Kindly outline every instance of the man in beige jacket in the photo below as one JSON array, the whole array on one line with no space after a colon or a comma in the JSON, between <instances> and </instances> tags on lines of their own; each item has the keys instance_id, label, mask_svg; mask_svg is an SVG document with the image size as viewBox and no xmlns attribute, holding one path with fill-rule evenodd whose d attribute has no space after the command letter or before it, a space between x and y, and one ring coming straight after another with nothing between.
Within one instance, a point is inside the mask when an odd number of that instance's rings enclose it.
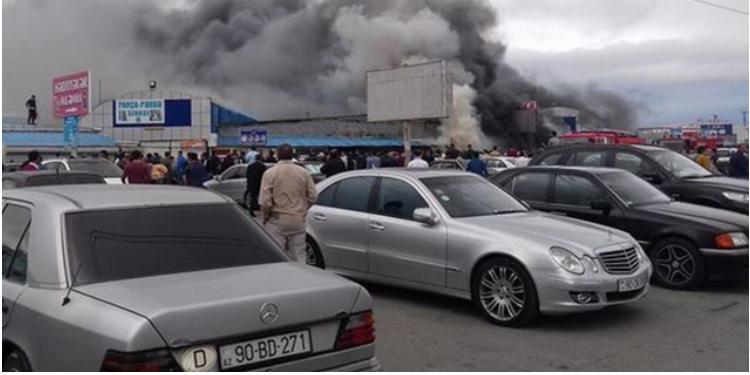
<instances>
[{"instance_id":1,"label":"man in beige jacket","mask_svg":"<svg viewBox=\"0 0 750 375\"><path fill-rule=\"evenodd\" d=\"M261 188L259 200L263 216L263 223L268 231L292 259L302 262L306 262L306 218L307 212L317 199L317 193L313 179L304 167L295 164L292 160L293 151L291 145L285 144L279 147L277 151L278 163L264 173L261 183Z\"/></svg>"}]
</instances>

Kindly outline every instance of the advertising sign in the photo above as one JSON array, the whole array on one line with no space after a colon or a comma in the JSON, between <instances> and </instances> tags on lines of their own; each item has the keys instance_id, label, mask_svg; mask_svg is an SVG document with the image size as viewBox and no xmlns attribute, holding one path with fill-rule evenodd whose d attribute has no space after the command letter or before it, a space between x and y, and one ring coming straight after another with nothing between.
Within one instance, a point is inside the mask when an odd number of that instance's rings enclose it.
<instances>
[{"instance_id":1,"label":"advertising sign","mask_svg":"<svg viewBox=\"0 0 750 375\"><path fill-rule=\"evenodd\" d=\"M58 118L65 118L71 116L84 116L89 113L90 103L90 71L84 71L76 73L53 78L53 87L52 94L54 116Z\"/></svg>"},{"instance_id":2,"label":"advertising sign","mask_svg":"<svg viewBox=\"0 0 750 375\"><path fill-rule=\"evenodd\" d=\"M716 138L721 137L728 136L733 134L733 128L732 124L701 124L701 136L705 138Z\"/></svg>"},{"instance_id":3,"label":"advertising sign","mask_svg":"<svg viewBox=\"0 0 750 375\"><path fill-rule=\"evenodd\" d=\"M163 99L127 99L125 100L115 100L115 122L119 125L123 125L164 124L165 118L165 104Z\"/></svg>"},{"instance_id":4,"label":"advertising sign","mask_svg":"<svg viewBox=\"0 0 750 375\"><path fill-rule=\"evenodd\" d=\"M65 117L63 124L63 143L67 146L73 147L77 146L78 142L78 137L79 117L75 116Z\"/></svg>"},{"instance_id":5,"label":"advertising sign","mask_svg":"<svg viewBox=\"0 0 750 375\"><path fill-rule=\"evenodd\" d=\"M241 131L240 140L240 144L248 146L265 146L267 143L267 129L252 129L245 131Z\"/></svg>"},{"instance_id":6,"label":"advertising sign","mask_svg":"<svg viewBox=\"0 0 750 375\"><path fill-rule=\"evenodd\" d=\"M403 121L412 120L446 118L451 116L453 107L453 85L444 60L405 66L393 69L367 71L367 113L369 122Z\"/></svg>"}]
</instances>

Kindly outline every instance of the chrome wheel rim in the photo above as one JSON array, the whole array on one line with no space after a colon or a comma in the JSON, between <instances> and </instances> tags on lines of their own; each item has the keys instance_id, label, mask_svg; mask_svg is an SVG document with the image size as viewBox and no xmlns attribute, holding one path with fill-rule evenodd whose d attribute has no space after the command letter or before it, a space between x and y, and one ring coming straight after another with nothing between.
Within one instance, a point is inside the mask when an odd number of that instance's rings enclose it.
<instances>
[{"instance_id":1,"label":"chrome wheel rim","mask_svg":"<svg viewBox=\"0 0 750 375\"><path fill-rule=\"evenodd\" d=\"M314 266L317 266L317 258L314 250L309 242L307 242L306 245L306 264Z\"/></svg>"},{"instance_id":2,"label":"chrome wheel rim","mask_svg":"<svg viewBox=\"0 0 750 375\"><path fill-rule=\"evenodd\" d=\"M661 279L672 285L682 285L688 283L693 277L696 265L695 260L691 252L687 249L679 245L669 244L658 249L654 257L654 262L656 265L656 269Z\"/></svg>"},{"instance_id":3,"label":"chrome wheel rim","mask_svg":"<svg viewBox=\"0 0 750 375\"><path fill-rule=\"evenodd\" d=\"M526 303L526 298L525 287L519 274L512 269L502 266L495 266L488 269L481 277L479 287L479 296L480 302L485 311L495 319L502 321L508 321L513 319L520 315Z\"/></svg>"}]
</instances>

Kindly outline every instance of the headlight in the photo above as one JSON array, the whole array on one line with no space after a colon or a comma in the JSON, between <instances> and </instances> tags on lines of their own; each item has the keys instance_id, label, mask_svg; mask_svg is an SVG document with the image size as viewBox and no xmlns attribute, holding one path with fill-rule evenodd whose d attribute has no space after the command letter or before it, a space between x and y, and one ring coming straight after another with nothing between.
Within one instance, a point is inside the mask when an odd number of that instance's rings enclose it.
<instances>
[{"instance_id":1,"label":"headlight","mask_svg":"<svg viewBox=\"0 0 750 375\"><path fill-rule=\"evenodd\" d=\"M717 247L725 249L738 248L736 247L748 246L748 239L747 235L741 232L733 232L731 233L727 233L721 234L715 237L715 242Z\"/></svg>"},{"instance_id":2,"label":"headlight","mask_svg":"<svg viewBox=\"0 0 750 375\"><path fill-rule=\"evenodd\" d=\"M748 194L732 192L722 192L723 196L730 200L738 202L747 203L745 204L749 203L749 199Z\"/></svg>"},{"instance_id":3,"label":"headlight","mask_svg":"<svg viewBox=\"0 0 750 375\"><path fill-rule=\"evenodd\" d=\"M584 267L580 259L573 254L569 251L563 248L559 247L551 247L549 251L553 259L565 270L574 274L580 275L584 273Z\"/></svg>"}]
</instances>

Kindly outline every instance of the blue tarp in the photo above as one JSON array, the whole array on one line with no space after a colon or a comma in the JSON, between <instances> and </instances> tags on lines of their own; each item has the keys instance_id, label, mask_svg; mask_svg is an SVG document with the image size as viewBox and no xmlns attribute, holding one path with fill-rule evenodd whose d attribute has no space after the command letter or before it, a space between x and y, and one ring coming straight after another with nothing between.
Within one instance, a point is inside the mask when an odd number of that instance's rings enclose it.
<instances>
[{"instance_id":1,"label":"blue tarp","mask_svg":"<svg viewBox=\"0 0 750 375\"><path fill-rule=\"evenodd\" d=\"M211 129L213 133L218 133L219 126L235 125L235 126L256 124L258 122L256 119L248 115L235 111L213 103L211 105Z\"/></svg>"},{"instance_id":2,"label":"blue tarp","mask_svg":"<svg viewBox=\"0 0 750 375\"><path fill-rule=\"evenodd\" d=\"M323 148L334 147L338 148L355 147L403 147L403 139L399 138L361 137L309 136L292 136L268 135L267 147L277 147L282 144L287 143L294 147L317 148ZM239 137L220 137L218 141L219 147L247 147L240 143ZM412 142L416 147L421 143L417 141Z\"/></svg>"},{"instance_id":3,"label":"blue tarp","mask_svg":"<svg viewBox=\"0 0 750 375\"><path fill-rule=\"evenodd\" d=\"M3 132L3 145L11 147L65 147L63 140L63 132L14 132ZM79 138L78 147L116 147L117 143L113 138L101 134L93 133L79 133Z\"/></svg>"}]
</instances>

